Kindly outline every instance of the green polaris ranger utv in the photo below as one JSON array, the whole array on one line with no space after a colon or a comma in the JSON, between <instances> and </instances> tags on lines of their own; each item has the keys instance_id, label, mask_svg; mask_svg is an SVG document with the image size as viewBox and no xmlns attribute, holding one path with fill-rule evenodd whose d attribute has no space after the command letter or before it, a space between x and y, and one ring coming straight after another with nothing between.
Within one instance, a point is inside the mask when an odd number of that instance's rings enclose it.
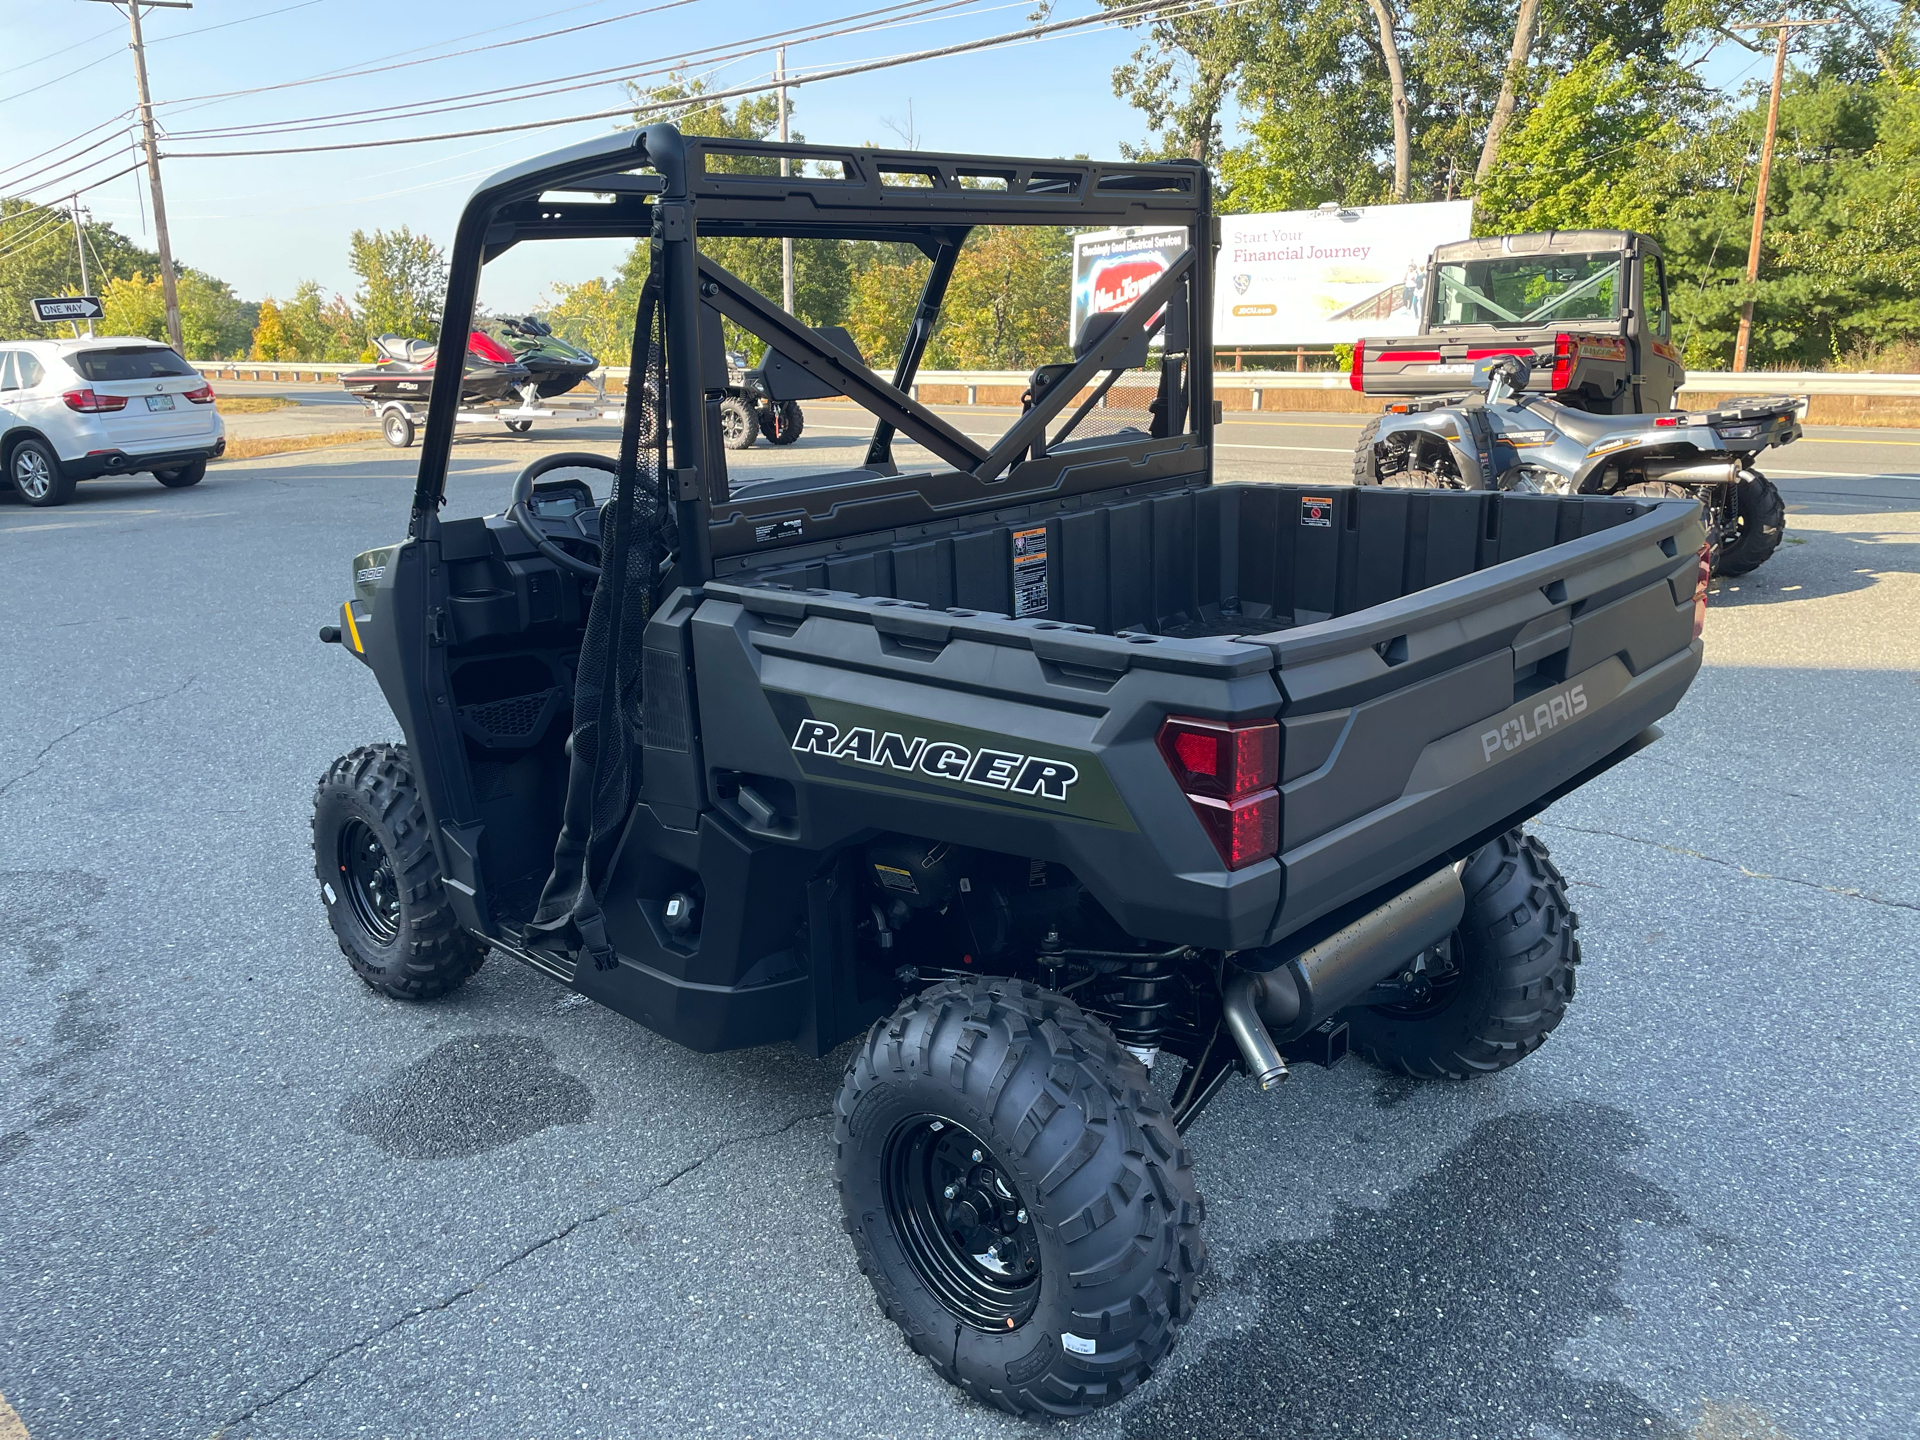
<instances>
[{"instance_id":1,"label":"green polaris ranger utv","mask_svg":"<svg viewBox=\"0 0 1920 1440\"><path fill-rule=\"evenodd\" d=\"M319 898L353 971L382 994L418 1002L449 992L496 952L700 1052L788 1043L817 1056L851 1044L832 1131L850 1253L915 1351L978 1400L1024 1415L1072 1416L1125 1397L1161 1363L1192 1312L1206 1258L1203 1204L1183 1131L1236 1075L1272 1092L1296 1066L1346 1055L1437 1082L1493 1073L1533 1053L1568 1013L1580 951L1565 884L1523 820L1652 741L1700 666L1703 526L1693 504L1616 498L1215 483L1210 327L1214 231L1208 173L1198 165L1036 160L691 138L663 125L593 140L497 174L468 201L454 243L443 324L467 326L485 265L519 245L649 236L652 256L630 343L635 383L665 407L657 435L632 408L615 457L555 451L526 464L490 515L445 506L458 386L433 389L405 538L360 556L338 618L321 633L369 668L406 740L351 750L319 781L312 828ZM1189 245L1124 313L1033 376L1026 406L995 439L960 429L910 394L959 254L991 226L1182 226ZM887 375L789 315L704 253L704 241L742 235L914 246L925 259L922 295ZM868 427L729 458L724 321L770 347L769 402L845 395Z\"/></svg>"}]
</instances>

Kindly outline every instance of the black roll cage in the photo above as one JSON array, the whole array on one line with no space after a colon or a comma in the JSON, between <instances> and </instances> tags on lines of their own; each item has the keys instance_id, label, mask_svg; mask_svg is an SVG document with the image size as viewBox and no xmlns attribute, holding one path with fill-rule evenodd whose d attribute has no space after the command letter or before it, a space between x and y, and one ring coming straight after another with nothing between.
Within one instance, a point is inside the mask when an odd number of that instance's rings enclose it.
<instances>
[{"instance_id":1,"label":"black roll cage","mask_svg":"<svg viewBox=\"0 0 1920 1440\"><path fill-rule=\"evenodd\" d=\"M684 136L663 123L585 142L502 171L477 188L463 210L453 243L442 333L462 334L470 327L482 266L524 239L651 237L663 289L670 436L669 491L679 508L680 580L696 585L711 576L714 509L730 501L713 411L719 400L710 379L723 363L702 304L758 335L810 374L877 415L862 479L890 472L892 439L903 433L953 468L944 509L983 507L1019 498L1005 482L1028 455L1042 454L1048 425L1085 385L1165 323L1162 307L1185 284L1191 357L1180 406L1182 467L1209 479L1213 410L1210 339L1211 263L1215 242L1208 172L1195 161L1157 164L987 157ZM1080 227L1185 226L1186 251L1087 351L1057 375L1015 425L989 450L910 395L962 245L975 226L1008 224ZM932 263L892 377L884 380L698 251L696 235L866 240L913 244ZM458 385L433 386L408 530L414 539L436 539L458 405ZM780 176L777 162L784 158L817 173ZM1082 489L1141 478L1136 474L1084 481ZM744 160L769 173L739 173L726 165ZM675 383L674 377L702 377L702 384Z\"/></svg>"}]
</instances>

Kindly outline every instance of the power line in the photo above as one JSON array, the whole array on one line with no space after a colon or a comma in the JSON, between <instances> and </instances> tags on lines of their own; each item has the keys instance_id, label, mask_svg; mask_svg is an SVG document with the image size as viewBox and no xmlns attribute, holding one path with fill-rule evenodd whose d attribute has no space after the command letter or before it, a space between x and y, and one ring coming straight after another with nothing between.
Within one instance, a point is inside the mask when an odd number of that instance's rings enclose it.
<instances>
[{"instance_id":1,"label":"power line","mask_svg":"<svg viewBox=\"0 0 1920 1440\"><path fill-rule=\"evenodd\" d=\"M0 106L19 100L71 78L115 58L113 54L108 54L70 71L22 91L0 98Z\"/></svg>"},{"instance_id":2,"label":"power line","mask_svg":"<svg viewBox=\"0 0 1920 1440\"><path fill-rule=\"evenodd\" d=\"M1131 19L1177 11L1193 12L1236 8L1252 0L1147 0L1141 4L941 47L820 70L808 75L789 77L785 83L792 85L852 76L948 56L1047 38L1060 33L1092 27L1107 28ZM618 107L564 117L427 135L297 147L203 152L169 152L167 158L232 158L358 150L516 132L630 115L635 117L688 104L692 100L702 103L766 93L779 87L770 81L706 92L688 99Z\"/></svg>"},{"instance_id":3,"label":"power line","mask_svg":"<svg viewBox=\"0 0 1920 1440\"><path fill-rule=\"evenodd\" d=\"M6 182L9 187L21 185L35 176L75 161L81 156L102 147L125 139L124 134L111 134L85 147L62 157L26 174L13 177Z\"/></svg>"},{"instance_id":4,"label":"power line","mask_svg":"<svg viewBox=\"0 0 1920 1440\"><path fill-rule=\"evenodd\" d=\"M30 61L19 63L0 71L0 76L11 74L19 70L31 68L72 50L119 32L117 24L102 31Z\"/></svg>"},{"instance_id":5,"label":"power line","mask_svg":"<svg viewBox=\"0 0 1920 1440\"><path fill-rule=\"evenodd\" d=\"M158 103L164 108L235 98L382 73L539 41L651 14L684 7L701 0L668 0L664 3L594 21L528 36L393 64L382 64L356 69L334 71L306 78L227 92L215 92Z\"/></svg>"},{"instance_id":6,"label":"power line","mask_svg":"<svg viewBox=\"0 0 1920 1440\"><path fill-rule=\"evenodd\" d=\"M278 9L245 16L237 19L156 38L146 43L151 46L248 23L320 4L324 0L298 0L298 2Z\"/></svg>"},{"instance_id":7,"label":"power line","mask_svg":"<svg viewBox=\"0 0 1920 1440\"><path fill-rule=\"evenodd\" d=\"M52 190L63 195L71 192L66 188L68 181L75 179L91 170L120 158L117 154L111 152L52 178L19 187L21 193ZM87 188L102 182L89 182Z\"/></svg>"},{"instance_id":8,"label":"power line","mask_svg":"<svg viewBox=\"0 0 1920 1440\"><path fill-rule=\"evenodd\" d=\"M711 45L648 61L643 69L621 66L418 101L292 119L169 133L169 140L201 140L258 136L420 118L425 115L540 98L579 89L588 89L672 71L689 62L724 63L761 52L768 42L798 43L893 27L904 19L926 18L974 4L975 0L908 0L873 11L858 12L827 24L865 20L869 22L801 33L802 26L726 43L734 48ZM903 18L898 11L915 12ZM883 14L886 20L868 19Z\"/></svg>"},{"instance_id":9,"label":"power line","mask_svg":"<svg viewBox=\"0 0 1920 1440\"><path fill-rule=\"evenodd\" d=\"M96 132L132 115L132 110L124 110L106 120L95 125L64 141L58 143L41 152L8 166L0 166L0 174L14 170L62 150Z\"/></svg>"}]
</instances>

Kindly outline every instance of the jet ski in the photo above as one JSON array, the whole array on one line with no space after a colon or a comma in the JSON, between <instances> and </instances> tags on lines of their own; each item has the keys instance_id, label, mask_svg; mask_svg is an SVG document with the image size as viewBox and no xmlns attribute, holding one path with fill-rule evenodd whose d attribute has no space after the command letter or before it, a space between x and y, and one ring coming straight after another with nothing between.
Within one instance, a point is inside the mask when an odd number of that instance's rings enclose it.
<instances>
[{"instance_id":1,"label":"jet ski","mask_svg":"<svg viewBox=\"0 0 1920 1440\"><path fill-rule=\"evenodd\" d=\"M507 336L514 359L530 371L539 398L551 398L572 390L601 364L592 354L557 337L546 323L532 316L518 318L504 317L497 322Z\"/></svg>"},{"instance_id":2,"label":"jet ski","mask_svg":"<svg viewBox=\"0 0 1920 1440\"><path fill-rule=\"evenodd\" d=\"M428 341L387 334L373 340L379 358L370 367L341 374L341 382L348 392L363 400L376 403L388 400L425 401L436 369L437 347ZM532 381L532 372L494 339L477 330L470 333L461 380L460 404L466 406L502 400Z\"/></svg>"}]
</instances>

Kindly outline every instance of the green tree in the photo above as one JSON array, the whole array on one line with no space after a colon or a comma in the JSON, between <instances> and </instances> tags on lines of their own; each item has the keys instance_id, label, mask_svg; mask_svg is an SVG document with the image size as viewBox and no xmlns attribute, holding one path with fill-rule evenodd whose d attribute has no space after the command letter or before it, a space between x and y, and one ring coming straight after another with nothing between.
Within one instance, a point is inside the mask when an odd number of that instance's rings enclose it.
<instances>
[{"instance_id":1,"label":"green tree","mask_svg":"<svg viewBox=\"0 0 1920 1440\"><path fill-rule=\"evenodd\" d=\"M869 365L882 373L891 374L890 362L899 356L930 266L924 258L887 259L876 257L864 265L856 265L852 278L845 325Z\"/></svg>"},{"instance_id":2,"label":"green tree","mask_svg":"<svg viewBox=\"0 0 1920 1440\"><path fill-rule=\"evenodd\" d=\"M318 282L307 280L297 286L291 299L280 306L281 321L290 349L288 358L309 361L336 362L352 360L361 354L365 344L361 325L345 298L337 295L328 300Z\"/></svg>"},{"instance_id":3,"label":"green tree","mask_svg":"<svg viewBox=\"0 0 1920 1440\"><path fill-rule=\"evenodd\" d=\"M279 306L269 296L260 303L257 322L252 337L248 358L267 361L304 358L296 355L294 347L286 331Z\"/></svg>"},{"instance_id":4,"label":"green tree","mask_svg":"<svg viewBox=\"0 0 1920 1440\"><path fill-rule=\"evenodd\" d=\"M34 319L29 303L32 298L81 294L82 284L73 226L66 213L13 198L0 196L0 339L44 338L69 332L65 326L50 328ZM95 222L86 227L89 281L97 295L114 280L139 272L157 274L158 256L142 249L106 222Z\"/></svg>"},{"instance_id":5,"label":"green tree","mask_svg":"<svg viewBox=\"0 0 1920 1440\"><path fill-rule=\"evenodd\" d=\"M1233 95L1243 69L1255 56L1260 27L1247 7L1208 9L1123 22L1128 29L1145 29L1146 41L1113 75L1114 93L1142 111L1151 139L1144 147L1123 147L1124 152L1143 158L1188 158L1208 162L1220 148L1220 111ZM1104 9L1120 9L1135 0L1100 0Z\"/></svg>"},{"instance_id":6,"label":"green tree","mask_svg":"<svg viewBox=\"0 0 1920 1440\"><path fill-rule=\"evenodd\" d=\"M180 307L183 345L188 359L230 358L244 355L254 326L253 308L240 302L225 283L195 270L183 268L177 272L177 293ZM137 273L111 280L100 293L105 314L101 327L108 333L166 340L164 289L158 274Z\"/></svg>"},{"instance_id":7,"label":"green tree","mask_svg":"<svg viewBox=\"0 0 1920 1440\"><path fill-rule=\"evenodd\" d=\"M1067 231L1056 227L1008 226L976 229L960 253L931 345L930 368L1021 370L1066 358L1072 274L1071 242Z\"/></svg>"},{"instance_id":8,"label":"green tree","mask_svg":"<svg viewBox=\"0 0 1920 1440\"><path fill-rule=\"evenodd\" d=\"M353 300L363 338L391 333L406 337L430 337L437 323L446 290L447 268L444 251L424 235L416 235L405 225L395 230L353 231L350 240L350 266L361 283Z\"/></svg>"}]
</instances>

